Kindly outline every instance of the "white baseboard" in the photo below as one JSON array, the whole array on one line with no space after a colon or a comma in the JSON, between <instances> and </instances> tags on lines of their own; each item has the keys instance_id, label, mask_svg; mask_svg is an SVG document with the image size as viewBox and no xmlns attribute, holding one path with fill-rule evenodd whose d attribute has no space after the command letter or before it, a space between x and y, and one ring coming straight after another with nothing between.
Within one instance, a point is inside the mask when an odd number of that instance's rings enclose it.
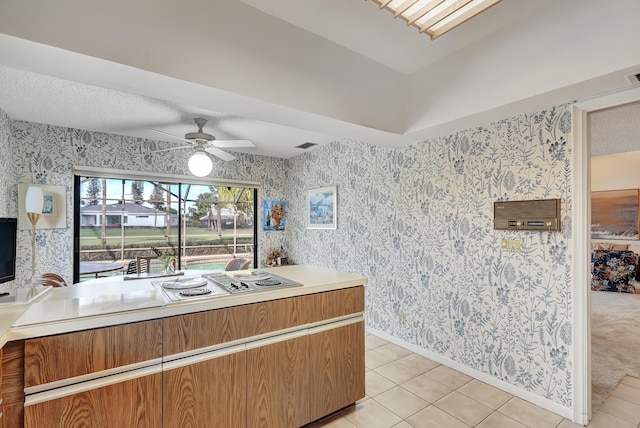
<instances>
[{"instance_id":1,"label":"white baseboard","mask_svg":"<svg viewBox=\"0 0 640 428\"><path fill-rule=\"evenodd\" d=\"M365 331L427 358L479 380L497 388L559 415L572 421L573 413L572 409L558 404L550 400L493 377L485 373L461 364L443 356L424 349L388 334L366 326Z\"/></svg>"}]
</instances>

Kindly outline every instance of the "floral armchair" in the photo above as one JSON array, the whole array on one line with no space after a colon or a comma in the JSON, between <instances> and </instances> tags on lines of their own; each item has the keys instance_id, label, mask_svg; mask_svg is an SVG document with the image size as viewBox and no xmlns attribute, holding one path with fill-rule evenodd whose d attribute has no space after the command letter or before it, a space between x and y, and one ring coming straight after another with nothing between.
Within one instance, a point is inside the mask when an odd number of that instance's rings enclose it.
<instances>
[{"instance_id":1,"label":"floral armchair","mask_svg":"<svg viewBox=\"0 0 640 428\"><path fill-rule=\"evenodd\" d=\"M635 293L635 287L630 282L635 276L636 268L638 261L638 256L634 251L620 250L595 250L593 253L593 265L591 285L591 289L595 291L607 291Z\"/></svg>"}]
</instances>

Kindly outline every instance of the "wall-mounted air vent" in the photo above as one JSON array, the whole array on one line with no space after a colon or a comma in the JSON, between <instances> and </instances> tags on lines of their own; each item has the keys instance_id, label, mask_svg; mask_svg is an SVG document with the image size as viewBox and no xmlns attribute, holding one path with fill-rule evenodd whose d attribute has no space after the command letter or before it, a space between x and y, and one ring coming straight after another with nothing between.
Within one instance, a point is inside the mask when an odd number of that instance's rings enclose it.
<instances>
[{"instance_id":1,"label":"wall-mounted air vent","mask_svg":"<svg viewBox=\"0 0 640 428\"><path fill-rule=\"evenodd\" d=\"M640 84L640 73L638 73L636 74L628 75L627 78L631 83L635 85Z\"/></svg>"},{"instance_id":2,"label":"wall-mounted air vent","mask_svg":"<svg viewBox=\"0 0 640 428\"><path fill-rule=\"evenodd\" d=\"M317 145L317 144L309 142L306 142L300 145L294 147L296 148L303 149L308 149Z\"/></svg>"}]
</instances>

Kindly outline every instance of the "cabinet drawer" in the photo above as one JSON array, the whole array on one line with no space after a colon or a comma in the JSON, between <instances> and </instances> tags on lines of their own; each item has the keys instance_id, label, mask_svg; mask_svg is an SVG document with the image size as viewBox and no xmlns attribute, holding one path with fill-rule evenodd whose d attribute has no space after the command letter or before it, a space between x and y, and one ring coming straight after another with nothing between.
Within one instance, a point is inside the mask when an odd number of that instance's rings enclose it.
<instances>
[{"instance_id":1,"label":"cabinet drawer","mask_svg":"<svg viewBox=\"0 0 640 428\"><path fill-rule=\"evenodd\" d=\"M364 311L364 288L360 286L351 288L275 300L166 318L164 322L165 347L164 352L165 357L192 351L283 330Z\"/></svg>"},{"instance_id":2,"label":"cabinet drawer","mask_svg":"<svg viewBox=\"0 0 640 428\"><path fill-rule=\"evenodd\" d=\"M248 305L176 316L164 319L164 353L165 357L208 347L240 339L247 337L247 319L249 312Z\"/></svg>"},{"instance_id":3,"label":"cabinet drawer","mask_svg":"<svg viewBox=\"0 0 640 428\"><path fill-rule=\"evenodd\" d=\"M113 369L123 366L133 365L162 357L162 320L148 321L33 339L25 341L25 388Z\"/></svg>"},{"instance_id":4,"label":"cabinet drawer","mask_svg":"<svg viewBox=\"0 0 640 428\"><path fill-rule=\"evenodd\" d=\"M309 296L300 296L257 303L172 317L164 320L165 349L164 353L165 357L214 346L305 324L308 318L306 312L311 301Z\"/></svg>"},{"instance_id":5,"label":"cabinet drawer","mask_svg":"<svg viewBox=\"0 0 640 428\"><path fill-rule=\"evenodd\" d=\"M360 286L343 289L310 295L312 300L308 303L308 318L307 322L312 323L353 314L364 312L364 286Z\"/></svg>"}]
</instances>

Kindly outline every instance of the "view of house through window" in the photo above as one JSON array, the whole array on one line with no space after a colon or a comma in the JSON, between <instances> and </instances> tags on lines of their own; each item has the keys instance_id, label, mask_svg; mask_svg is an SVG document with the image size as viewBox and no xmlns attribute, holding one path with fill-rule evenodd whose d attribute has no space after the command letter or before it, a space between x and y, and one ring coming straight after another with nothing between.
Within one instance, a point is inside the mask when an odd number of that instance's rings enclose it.
<instances>
[{"instance_id":1,"label":"view of house through window","mask_svg":"<svg viewBox=\"0 0 640 428\"><path fill-rule=\"evenodd\" d=\"M162 262L168 260L178 269L223 269L231 259L240 257L253 260L256 243L254 188L215 186L198 184L91 177L77 177L76 195L79 200L79 208L76 212L76 242L78 246L80 280L99 276L138 272L136 263L137 257L151 257L149 263L151 271L161 269Z\"/></svg>"}]
</instances>

